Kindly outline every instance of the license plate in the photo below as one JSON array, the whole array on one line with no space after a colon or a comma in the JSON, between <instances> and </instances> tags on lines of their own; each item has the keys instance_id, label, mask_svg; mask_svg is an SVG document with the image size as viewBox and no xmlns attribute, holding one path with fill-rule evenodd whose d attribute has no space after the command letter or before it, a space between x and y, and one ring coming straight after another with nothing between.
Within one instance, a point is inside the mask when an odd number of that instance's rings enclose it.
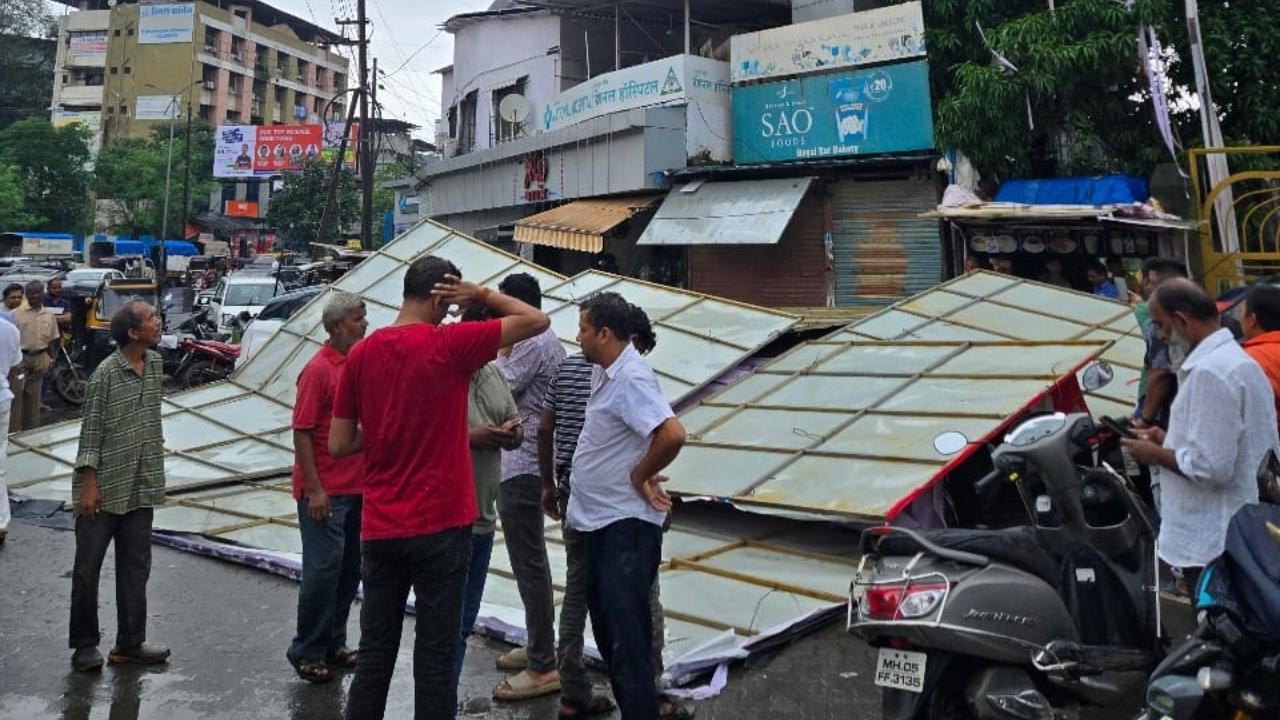
<instances>
[{"instance_id":1,"label":"license plate","mask_svg":"<svg viewBox=\"0 0 1280 720\"><path fill-rule=\"evenodd\" d=\"M887 648L880 648L874 682L877 686L919 693L923 692L927 657L926 653L906 651Z\"/></svg>"}]
</instances>

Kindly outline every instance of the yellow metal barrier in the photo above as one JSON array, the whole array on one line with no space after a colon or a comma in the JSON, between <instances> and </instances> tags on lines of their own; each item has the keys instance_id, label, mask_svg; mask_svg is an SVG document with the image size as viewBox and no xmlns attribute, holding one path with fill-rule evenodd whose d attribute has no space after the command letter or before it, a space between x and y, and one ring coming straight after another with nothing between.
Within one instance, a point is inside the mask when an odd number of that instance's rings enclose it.
<instances>
[{"instance_id":1,"label":"yellow metal barrier","mask_svg":"<svg viewBox=\"0 0 1280 720\"><path fill-rule=\"evenodd\" d=\"M1200 276L1206 289L1215 295L1233 286L1244 284L1268 275L1280 275L1280 170L1248 170L1232 174L1216 185L1207 187L1207 161L1212 155L1244 156L1244 165L1251 158L1270 155L1272 160L1280 161L1280 146L1257 146L1253 147L1197 148L1188 151L1191 181L1199 219L1203 221L1200 228ZM1229 250L1219 228L1217 202L1229 189L1239 243L1238 249Z\"/></svg>"}]
</instances>

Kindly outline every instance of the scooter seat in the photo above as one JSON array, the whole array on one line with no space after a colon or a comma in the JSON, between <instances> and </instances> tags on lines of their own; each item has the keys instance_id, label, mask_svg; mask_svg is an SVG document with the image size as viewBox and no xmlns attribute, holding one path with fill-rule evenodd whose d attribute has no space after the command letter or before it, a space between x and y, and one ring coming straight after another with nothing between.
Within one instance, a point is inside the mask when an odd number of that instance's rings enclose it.
<instances>
[{"instance_id":1,"label":"scooter seat","mask_svg":"<svg viewBox=\"0 0 1280 720\"><path fill-rule=\"evenodd\" d=\"M1041 578L1056 589L1060 589L1062 569L1061 562L1040 546L1034 527L1016 527L999 530L949 529L917 530L917 534L940 547L982 555L993 561L1011 565ZM881 538L875 550L879 555L912 555L923 549L907 535L892 533Z\"/></svg>"}]
</instances>

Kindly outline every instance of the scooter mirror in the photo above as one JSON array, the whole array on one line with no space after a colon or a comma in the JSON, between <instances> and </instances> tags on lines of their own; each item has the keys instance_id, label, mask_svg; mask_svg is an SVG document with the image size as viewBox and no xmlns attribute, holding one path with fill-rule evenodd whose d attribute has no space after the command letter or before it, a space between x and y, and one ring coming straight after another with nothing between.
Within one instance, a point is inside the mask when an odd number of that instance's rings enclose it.
<instances>
[{"instance_id":1,"label":"scooter mirror","mask_svg":"<svg viewBox=\"0 0 1280 720\"><path fill-rule=\"evenodd\" d=\"M1081 376L1081 387L1088 392L1095 391L1109 384L1114 379L1114 370L1110 364L1104 361L1097 360L1086 367Z\"/></svg>"},{"instance_id":2,"label":"scooter mirror","mask_svg":"<svg viewBox=\"0 0 1280 720\"><path fill-rule=\"evenodd\" d=\"M935 436L933 443L935 451L944 456L954 455L968 445L968 439L964 434L956 431L946 431Z\"/></svg>"}]
</instances>

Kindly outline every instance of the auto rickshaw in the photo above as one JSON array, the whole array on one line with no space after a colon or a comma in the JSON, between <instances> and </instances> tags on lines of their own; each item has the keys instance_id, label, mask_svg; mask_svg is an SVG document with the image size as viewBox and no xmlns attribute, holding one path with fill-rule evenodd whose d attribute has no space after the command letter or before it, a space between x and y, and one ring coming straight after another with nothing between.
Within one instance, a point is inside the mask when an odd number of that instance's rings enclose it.
<instances>
[{"instance_id":1,"label":"auto rickshaw","mask_svg":"<svg viewBox=\"0 0 1280 720\"><path fill-rule=\"evenodd\" d=\"M85 315L85 328L81 340L83 349L84 367L90 374L101 361L114 352L115 347L111 339L110 326L112 316L127 303L135 299L146 301L162 312L157 284L154 279L138 278L127 278L108 281L100 285L90 300Z\"/></svg>"}]
</instances>

